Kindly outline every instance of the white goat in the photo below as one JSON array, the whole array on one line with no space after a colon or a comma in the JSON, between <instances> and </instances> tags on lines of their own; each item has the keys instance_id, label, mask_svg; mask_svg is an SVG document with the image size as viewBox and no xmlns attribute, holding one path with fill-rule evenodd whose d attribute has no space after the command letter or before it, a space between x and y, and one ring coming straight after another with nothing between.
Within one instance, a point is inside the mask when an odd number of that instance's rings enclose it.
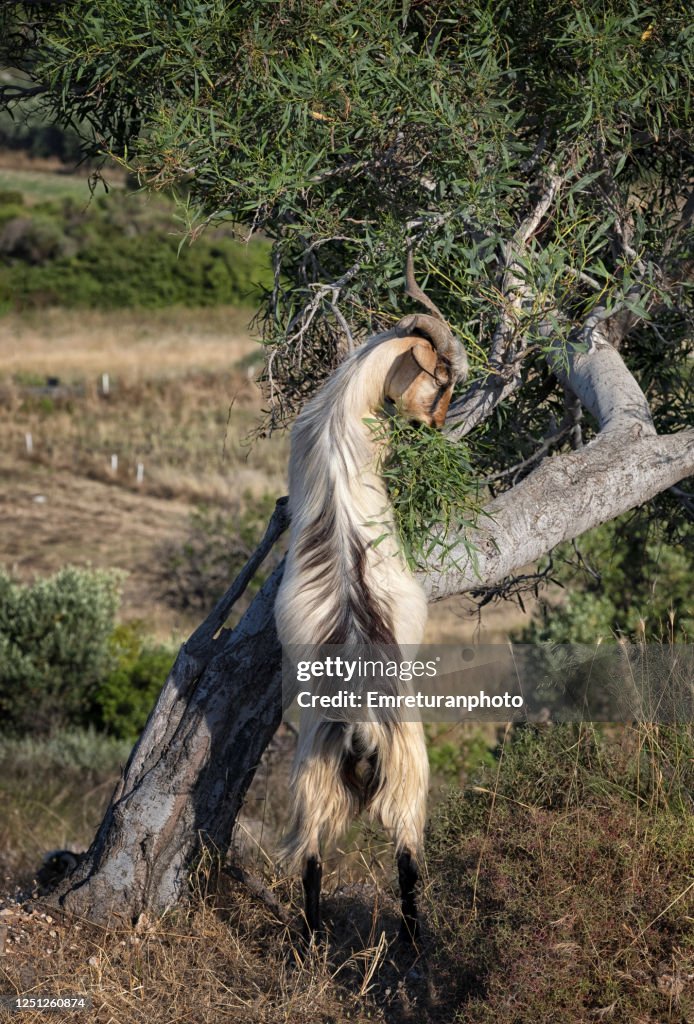
<instances>
[{"instance_id":1,"label":"white goat","mask_svg":"<svg viewBox=\"0 0 694 1024\"><path fill-rule=\"evenodd\" d=\"M408 315L389 331L373 337L348 357L303 409L292 430L289 478L291 525L289 552L275 608L279 638L283 645L419 645L428 616L424 591L407 568L397 542L384 481L377 470L383 447L366 420L379 414L388 399L404 417L438 427L443 424L455 383L467 374L466 353L435 306L414 282L411 257L408 261L407 290L435 315ZM321 847L343 834L353 816L363 809L386 829L395 842L402 901L402 938L413 940L418 930L415 893L425 819L428 782L428 759L421 722L403 721L398 713L389 721L343 722L328 719L320 710L303 711L291 783L293 807L283 854L293 867L302 869L307 937L320 927Z\"/></svg>"}]
</instances>

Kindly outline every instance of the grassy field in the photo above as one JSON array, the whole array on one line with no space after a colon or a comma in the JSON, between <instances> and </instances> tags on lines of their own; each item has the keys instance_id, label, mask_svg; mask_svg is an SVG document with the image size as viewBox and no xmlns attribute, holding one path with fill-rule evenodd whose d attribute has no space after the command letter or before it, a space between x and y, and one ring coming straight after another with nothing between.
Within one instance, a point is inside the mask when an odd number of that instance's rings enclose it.
<instances>
[{"instance_id":1,"label":"grassy field","mask_svg":"<svg viewBox=\"0 0 694 1024\"><path fill-rule=\"evenodd\" d=\"M645 726L596 733L590 726L504 733L494 763L470 777L464 791L456 786L433 812L422 894L423 935L416 950L397 944L397 900L392 881L392 850L378 836L361 835L362 872L358 878L345 869L343 856L328 858L324 880L328 945L303 958L297 941L299 893L297 880L276 875L268 863L246 858L273 897L274 910L224 873L214 881L211 865L203 865L189 905L172 911L161 921L101 929L65 918L39 899L23 908L8 896L0 901L0 933L5 930L5 955L0 957L0 991L40 995L85 995L93 1002L91 1013L66 1013L59 1019L152 1024L231 1022L305 1024L348 1021L387 1024L585 1024L605 1019L620 1024L690 1024L694 1017L694 844L692 732ZM0 747L0 768L13 760L15 779L25 778L26 820L46 793L69 820L79 818L99 787L114 780L83 765L82 800L73 804L58 792L54 774L74 777L91 746L74 741L43 750L44 775L32 780L36 762L28 748ZM91 755L113 765L118 749L97 751L92 740ZM21 1018L32 1024L45 1018L30 1011Z\"/></svg>"},{"instance_id":2,"label":"grassy field","mask_svg":"<svg viewBox=\"0 0 694 1024\"><path fill-rule=\"evenodd\" d=\"M47 200L69 198L88 203L91 197L89 185L90 171L67 173L58 160L22 160L19 154L13 153L9 159L0 157L0 191L21 191L25 197L25 201L29 204ZM103 175L110 188L123 188L124 174L117 169L110 169ZM103 191L102 187L98 185L99 191Z\"/></svg>"},{"instance_id":3,"label":"grassy field","mask_svg":"<svg viewBox=\"0 0 694 1024\"><path fill-rule=\"evenodd\" d=\"M3 483L0 504L5 524L0 541L0 561L23 580L73 562L128 570L123 616L145 618L157 632L186 629L192 624L168 609L151 585L163 545L182 540L191 513L201 502L227 508L232 519L267 493L279 496L285 488L286 440L248 442L263 400L253 376L258 346L247 331L249 312L223 308L204 311L180 310L111 314L52 311L0 318L0 473ZM103 395L102 374L109 373L109 395ZM137 484L137 463L143 464L144 479ZM31 452L27 451L27 434L31 434Z\"/></svg>"}]
</instances>

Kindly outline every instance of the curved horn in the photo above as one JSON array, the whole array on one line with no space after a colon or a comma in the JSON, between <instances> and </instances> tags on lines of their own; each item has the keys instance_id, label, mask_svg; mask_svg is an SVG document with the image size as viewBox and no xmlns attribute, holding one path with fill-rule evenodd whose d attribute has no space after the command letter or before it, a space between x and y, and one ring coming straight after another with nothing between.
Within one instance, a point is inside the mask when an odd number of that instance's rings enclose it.
<instances>
[{"instance_id":1,"label":"curved horn","mask_svg":"<svg viewBox=\"0 0 694 1024\"><path fill-rule=\"evenodd\" d=\"M468 360L464 346L450 329L442 313L415 281L412 250L408 247L408 252L405 277L405 290L407 294L427 307L433 315L425 314L412 314L401 319L396 326L398 333L402 335L418 330L429 338L439 355L450 364L454 379L461 380L468 374Z\"/></svg>"},{"instance_id":2,"label":"curved horn","mask_svg":"<svg viewBox=\"0 0 694 1024\"><path fill-rule=\"evenodd\" d=\"M404 336L418 331L429 339L439 355L450 367L454 381L462 380L467 376L468 368L467 354L463 345L446 324L427 314L411 314L401 319L396 325L395 329L399 336Z\"/></svg>"},{"instance_id":3,"label":"curved horn","mask_svg":"<svg viewBox=\"0 0 694 1024\"><path fill-rule=\"evenodd\" d=\"M426 294L417 283L414 274L414 265L412 248L408 246L408 250L405 274L405 292L412 298L424 305L433 315L438 320L445 324L448 322L433 301Z\"/></svg>"}]
</instances>

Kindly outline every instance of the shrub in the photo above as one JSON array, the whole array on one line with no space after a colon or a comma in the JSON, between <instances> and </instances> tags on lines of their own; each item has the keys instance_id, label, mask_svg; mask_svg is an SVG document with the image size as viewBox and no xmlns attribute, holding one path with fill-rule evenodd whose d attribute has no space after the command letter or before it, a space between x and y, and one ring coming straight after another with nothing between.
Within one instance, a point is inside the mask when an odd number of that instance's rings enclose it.
<instances>
[{"instance_id":1,"label":"shrub","mask_svg":"<svg viewBox=\"0 0 694 1024\"><path fill-rule=\"evenodd\" d=\"M0 189L0 207L13 206L22 207L24 204L24 196L20 191L7 189Z\"/></svg>"},{"instance_id":2,"label":"shrub","mask_svg":"<svg viewBox=\"0 0 694 1024\"><path fill-rule=\"evenodd\" d=\"M480 731L470 732L464 727L439 726L433 725L426 725L427 746L430 766L433 776L452 784L465 780L474 779L484 768L494 764L495 760L484 733Z\"/></svg>"},{"instance_id":3,"label":"shrub","mask_svg":"<svg viewBox=\"0 0 694 1024\"><path fill-rule=\"evenodd\" d=\"M109 664L109 642L119 601L120 573L67 567L52 576L29 585L19 585L0 569L0 721L5 732L48 734L68 724L82 724L88 720L92 697Z\"/></svg>"},{"instance_id":4,"label":"shrub","mask_svg":"<svg viewBox=\"0 0 694 1024\"><path fill-rule=\"evenodd\" d=\"M27 212L21 216L15 217L6 221L0 233L0 255L20 261L24 264L39 265L63 256L70 249L70 244L57 221L47 216L32 216Z\"/></svg>"},{"instance_id":5,"label":"shrub","mask_svg":"<svg viewBox=\"0 0 694 1024\"><path fill-rule=\"evenodd\" d=\"M93 718L98 727L107 733L116 737L131 740L138 736L145 724L174 660L174 653L167 645L153 644L147 640L143 623L136 622L117 626L109 641L109 650L115 665L96 689L93 698Z\"/></svg>"},{"instance_id":6,"label":"shrub","mask_svg":"<svg viewBox=\"0 0 694 1024\"><path fill-rule=\"evenodd\" d=\"M694 632L694 604L691 587L691 559L685 548L685 541L691 543L694 533L690 527L684 527L679 544L672 543L654 523L649 523L642 517L629 514L589 532L576 543L581 554L579 561L571 544L562 545L553 553L557 568L553 575L567 588L561 605L542 598L534 619L518 638L521 642L585 643L589 645L618 633L628 638L645 634L647 640L668 637L670 633L690 635Z\"/></svg>"}]
</instances>

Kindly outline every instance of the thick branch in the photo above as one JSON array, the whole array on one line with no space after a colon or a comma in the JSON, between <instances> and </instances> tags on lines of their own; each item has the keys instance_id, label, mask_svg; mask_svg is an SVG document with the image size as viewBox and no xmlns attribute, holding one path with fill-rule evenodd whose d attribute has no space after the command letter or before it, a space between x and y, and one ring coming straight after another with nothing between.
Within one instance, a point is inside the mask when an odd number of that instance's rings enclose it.
<instances>
[{"instance_id":1,"label":"thick branch","mask_svg":"<svg viewBox=\"0 0 694 1024\"><path fill-rule=\"evenodd\" d=\"M494 409L520 387L520 380L516 375L508 376L498 373L490 373L487 377L472 384L463 395L451 403L449 415L446 422L445 431L450 440L457 440L465 436L490 416Z\"/></svg>"},{"instance_id":2,"label":"thick branch","mask_svg":"<svg viewBox=\"0 0 694 1024\"><path fill-rule=\"evenodd\" d=\"M645 502L694 472L694 430L660 438L656 433L646 397L615 348L606 339L615 332L607 317L588 322L582 336L589 330L589 350L575 342L566 349L557 343L550 361L556 376L597 421L601 432L594 441L577 451L545 460L530 476L492 502L483 512L490 520L465 539L477 550L476 563L473 567L465 547L459 544L452 556L459 562L457 571L429 574L426 584L433 600L446 596L498 581L523 565L538 559L558 544L571 539Z\"/></svg>"},{"instance_id":3,"label":"thick branch","mask_svg":"<svg viewBox=\"0 0 694 1024\"><path fill-rule=\"evenodd\" d=\"M555 346L551 367L557 377L580 401L582 406L595 417L603 434L632 430L637 425L641 434L656 434L655 429L645 395L615 348L608 342L601 324L593 333L593 349L586 352L573 345L565 349L559 345Z\"/></svg>"},{"instance_id":4,"label":"thick branch","mask_svg":"<svg viewBox=\"0 0 694 1024\"><path fill-rule=\"evenodd\" d=\"M448 556L457 562L457 568L432 571L423 579L431 600L437 600L499 581L528 563L539 559L559 543L569 540L643 503L694 472L694 429L663 438L643 431L639 424L631 430L602 436L578 451L546 459L535 472L486 506L479 528L465 539L477 549L474 565L462 543Z\"/></svg>"}]
</instances>

